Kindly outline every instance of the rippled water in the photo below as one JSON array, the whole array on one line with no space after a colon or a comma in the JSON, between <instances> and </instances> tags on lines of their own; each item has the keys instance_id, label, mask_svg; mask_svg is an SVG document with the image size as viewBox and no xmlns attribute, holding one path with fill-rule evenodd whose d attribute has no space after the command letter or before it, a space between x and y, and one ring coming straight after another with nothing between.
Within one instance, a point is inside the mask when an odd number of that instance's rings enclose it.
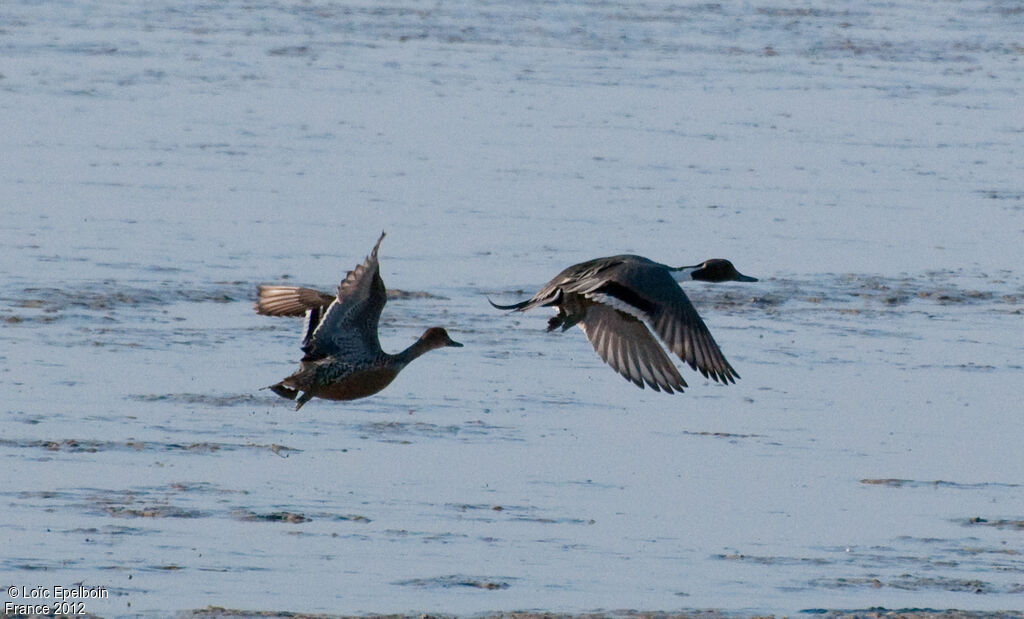
<instances>
[{"instance_id":1,"label":"rippled water","mask_svg":"<svg viewBox=\"0 0 1024 619\"><path fill-rule=\"evenodd\" d=\"M1 572L10 587L105 587L110 597L86 602L86 610L107 616L163 614L212 606L328 613L710 608L765 613L875 606L990 610L1024 608L1024 389L1024 280L1019 269L1024 228L1021 102L1024 12L1013 2L733 4L488 2L404 3L39 3L16 0L0 5L1 260L0 265ZM726 388L684 371L690 390L676 397L637 390L602 364L579 331L546 334L544 312L510 316L493 311L485 300L517 301L570 263L624 251L678 265L727 256L759 283L686 287L742 380ZM288 281L329 289L366 254L383 228L382 277L395 294L383 312L384 349L403 349L427 326L442 325L467 346L426 355L379 396L348 404L315 400L299 411L262 388L294 370L301 321L258 317L251 308L256 283Z\"/></svg>"}]
</instances>

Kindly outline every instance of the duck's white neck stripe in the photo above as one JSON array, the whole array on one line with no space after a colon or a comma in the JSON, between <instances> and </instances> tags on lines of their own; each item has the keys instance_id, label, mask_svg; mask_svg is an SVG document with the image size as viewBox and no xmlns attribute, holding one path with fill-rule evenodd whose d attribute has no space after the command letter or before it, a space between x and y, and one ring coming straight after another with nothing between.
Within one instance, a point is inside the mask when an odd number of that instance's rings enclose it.
<instances>
[{"instance_id":1,"label":"duck's white neck stripe","mask_svg":"<svg viewBox=\"0 0 1024 619\"><path fill-rule=\"evenodd\" d=\"M700 267L698 266L685 267L678 269L672 269L672 277L678 282L687 282L692 280L692 274Z\"/></svg>"}]
</instances>

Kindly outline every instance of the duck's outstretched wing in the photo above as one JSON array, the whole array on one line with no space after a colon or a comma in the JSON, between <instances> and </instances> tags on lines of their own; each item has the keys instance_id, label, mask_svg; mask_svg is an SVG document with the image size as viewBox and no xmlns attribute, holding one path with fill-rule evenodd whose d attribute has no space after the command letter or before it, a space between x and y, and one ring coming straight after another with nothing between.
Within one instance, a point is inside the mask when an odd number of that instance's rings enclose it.
<instances>
[{"instance_id":1,"label":"duck's outstretched wing","mask_svg":"<svg viewBox=\"0 0 1024 619\"><path fill-rule=\"evenodd\" d=\"M666 268L655 264L636 264L616 271L609 280L586 296L593 302L602 303L645 321L672 352L706 377L722 383L734 383L739 376L726 359L703 321L692 304Z\"/></svg>"},{"instance_id":2,"label":"duck's outstretched wing","mask_svg":"<svg viewBox=\"0 0 1024 619\"><path fill-rule=\"evenodd\" d=\"M260 315L277 316L305 316L305 324L301 341L305 344L318 326L323 315L334 300L334 296L312 289L293 286L269 285L259 285L258 290L258 299L255 305L255 309Z\"/></svg>"},{"instance_id":3,"label":"duck's outstretched wing","mask_svg":"<svg viewBox=\"0 0 1024 619\"><path fill-rule=\"evenodd\" d=\"M302 348L306 354L304 361L332 356L348 360L371 359L379 355L381 351L377 332L380 314L387 300L386 289L379 274L378 247L386 234L382 233L370 254L363 263L351 270L339 285L337 296L328 307L317 327L307 336Z\"/></svg>"},{"instance_id":4,"label":"duck's outstretched wing","mask_svg":"<svg viewBox=\"0 0 1024 619\"><path fill-rule=\"evenodd\" d=\"M258 290L258 299L253 308L261 315L274 316L304 316L309 309L325 309L334 301L335 296L312 289L294 286L270 285L259 285Z\"/></svg>"},{"instance_id":5,"label":"duck's outstretched wing","mask_svg":"<svg viewBox=\"0 0 1024 619\"><path fill-rule=\"evenodd\" d=\"M680 392L687 386L672 362L644 324L634 317L603 304L590 304L583 319L578 323L601 358L624 377L641 388L646 384L656 391L663 390L667 393Z\"/></svg>"}]
</instances>

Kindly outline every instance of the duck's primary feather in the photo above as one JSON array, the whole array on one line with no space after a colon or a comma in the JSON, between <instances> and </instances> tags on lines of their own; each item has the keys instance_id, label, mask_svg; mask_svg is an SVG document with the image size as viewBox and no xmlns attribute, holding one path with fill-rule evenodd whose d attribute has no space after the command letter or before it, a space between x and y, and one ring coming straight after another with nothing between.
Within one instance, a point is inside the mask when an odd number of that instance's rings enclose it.
<instances>
[{"instance_id":1,"label":"duck's primary feather","mask_svg":"<svg viewBox=\"0 0 1024 619\"><path fill-rule=\"evenodd\" d=\"M595 350L602 359L627 379L642 387L645 383L656 391L663 390L668 393L683 390L687 385L661 347L655 340L642 322L633 317L601 304L593 304L587 308L585 316L579 323Z\"/></svg>"}]
</instances>

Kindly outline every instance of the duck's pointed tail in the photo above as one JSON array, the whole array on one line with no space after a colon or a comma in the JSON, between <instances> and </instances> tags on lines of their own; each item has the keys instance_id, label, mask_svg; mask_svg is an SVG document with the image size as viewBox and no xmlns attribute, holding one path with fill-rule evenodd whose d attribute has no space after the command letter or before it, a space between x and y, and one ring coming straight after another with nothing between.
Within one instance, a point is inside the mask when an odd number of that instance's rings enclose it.
<instances>
[{"instance_id":1,"label":"duck's pointed tail","mask_svg":"<svg viewBox=\"0 0 1024 619\"><path fill-rule=\"evenodd\" d=\"M487 301L495 308L501 310L521 310L526 308L531 303L532 299L528 299L524 301L517 303L509 305L501 305L494 303L488 296Z\"/></svg>"},{"instance_id":2,"label":"duck's pointed tail","mask_svg":"<svg viewBox=\"0 0 1024 619\"><path fill-rule=\"evenodd\" d=\"M298 390L286 386L282 383L278 383L265 388L269 389L280 397L291 400L294 400L298 394Z\"/></svg>"}]
</instances>

